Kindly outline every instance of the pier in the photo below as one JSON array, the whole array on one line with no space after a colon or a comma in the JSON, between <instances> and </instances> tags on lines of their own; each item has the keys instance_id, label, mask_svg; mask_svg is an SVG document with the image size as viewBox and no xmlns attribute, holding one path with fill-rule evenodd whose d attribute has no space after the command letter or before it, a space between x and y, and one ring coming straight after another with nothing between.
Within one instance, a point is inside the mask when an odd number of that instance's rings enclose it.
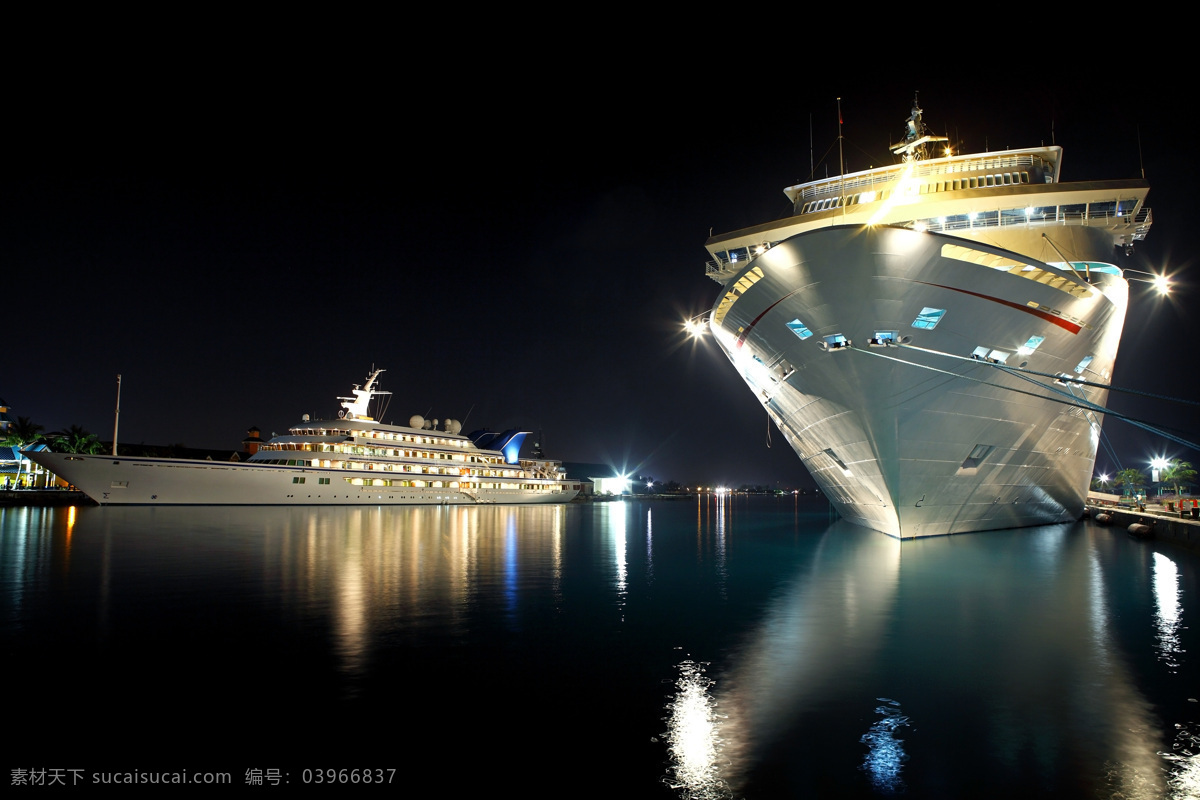
<instances>
[{"instance_id":1,"label":"pier","mask_svg":"<svg viewBox=\"0 0 1200 800\"><path fill-rule=\"evenodd\" d=\"M0 490L0 507L21 506L44 506L98 505L97 503L79 490L53 489L16 489Z\"/></svg>"},{"instance_id":2,"label":"pier","mask_svg":"<svg viewBox=\"0 0 1200 800\"><path fill-rule=\"evenodd\" d=\"M1170 511L1160 505L1150 505L1141 510L1089 503L1087 509L1093 521L1100 512L1112 515L1111 527L1126 530L1131 525L1137 523L1149 525L1153 528L1152 538L1161 541L1166 541L1200 554L1200 520L1193 519L1189 511L1186 517L1178 510Z\"/></svg>"}]
</instances>

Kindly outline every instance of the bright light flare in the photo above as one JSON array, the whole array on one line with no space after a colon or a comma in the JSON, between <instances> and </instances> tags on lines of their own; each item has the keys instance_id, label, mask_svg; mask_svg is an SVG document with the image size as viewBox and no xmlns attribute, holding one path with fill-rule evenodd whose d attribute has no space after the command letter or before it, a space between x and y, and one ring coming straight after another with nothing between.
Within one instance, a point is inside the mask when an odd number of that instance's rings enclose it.
<instances>
[{"instance_id":1,"label":"bright light flare","mask_svg":"<svg viewBox=\"0 0 1200 800\"><path fill-rule=\"evenodd\" d=\"M869 227L880 223L894 207L911 203L919 196L919 183L913 178L914 164L909 162L896 182L896 188L887 197L876 212L866 223Z\"/></svg>"},{"instance_id":2,"label":"bright light flare","mask_svg":"<svg viewBox=\"0 0 1200 800\"><path fill-rule=\"evenodd\" d=\"M709 326L709 318L707 314L701 314L690 318L684 321L683 325L686 333L693 338L702 338L706 333Z\"/></svg>"},{"instance_id":3,"label":"bright light flare","mask_svg":"<svg viewBox=\"0 0 1200 800\"><path fill-rule=\"evenodd\" d=\"M1169 279L1164 275L1159 275L1154 278L1153 285L1158 292L1163 295L1169 294L1171 287Z\"/></svg>"}]
</instances>

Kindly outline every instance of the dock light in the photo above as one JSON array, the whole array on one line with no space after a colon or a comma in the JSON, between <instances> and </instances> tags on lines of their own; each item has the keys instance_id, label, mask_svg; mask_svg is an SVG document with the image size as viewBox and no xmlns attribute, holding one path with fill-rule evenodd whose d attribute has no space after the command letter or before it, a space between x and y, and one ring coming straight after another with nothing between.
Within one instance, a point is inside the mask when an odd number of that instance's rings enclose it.
<instances>
[{"instance_id":1,"label":"dock light","mask_svg":"<svg viewBox=\"0 0 1200 800\"><path fill-rule=\"evenodd\" d=\"M684 326L685 332L693 338L700 338L705 334L708 327L708 317L707 313L698 315L684 321Z\"/></svg>"},{"instance_id":2,"label":"dock light","mask_svg":"<svg viewBox=\"0 0 1200 800\"><path fill-rule=\"evenodd\" d=\"M1172 286L1170 279L1168 275L1128 268L1124 268L1122 272L1127 281L1146 283L1152 284L1157 292L1162 295L1168 295ZM1129 273L1135 273L1146 277L1130 277Z\"/></svg>"},{"instance_id":3,"label":"dock light","mask_svg":"<svg viewBox=\"0 0 1200 800\"><path fill-rule=\"evenodd\" d=\"M1152 477L1152 482L1157 483L1161 481L1160 472L1168 467L1170 462L1165 457L1156 457L1151 461Z\"/></svg>"}]
</instances>

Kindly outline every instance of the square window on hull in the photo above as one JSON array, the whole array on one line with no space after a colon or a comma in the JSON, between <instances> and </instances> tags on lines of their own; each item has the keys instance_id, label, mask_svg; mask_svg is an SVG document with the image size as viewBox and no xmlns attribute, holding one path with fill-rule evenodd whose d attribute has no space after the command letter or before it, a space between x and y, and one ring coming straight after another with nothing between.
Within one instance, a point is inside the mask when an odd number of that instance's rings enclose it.
<instances>
[{"instance_id":1,"label":"square window on hull","mask_svg":"<svg viewBox=\"0 0 1200 800\"><path fill-rule=\"evenodd\" d=\"M1018 348L1018 352L1023 355L1028 355L1035 351L1045 339L1045 337L1036 335L1030 337L1024 345Z\"/></svg>"},{"instance_id":2,"label":"square window on hull","mask_svg":"<svg viewBox=\"0 0 1200 800\"><path fill-rule=\"evenodd\" d=\"M813 335L810 329L806 326L797 318L787 323L787 326L799 339L804 340L811 337Z\"/></svg>"},{"instance_id":3,"label":"square window on hull","mask_svg":"<svg viewBox=\"0 0 1200 800\"><path fill-rule=\"evenodd\" d=\"M912 324L914 328L931 330L934 329L946 313L946 309L939 309L928 307L924 307Z\"/></svg>"}]
</instances>

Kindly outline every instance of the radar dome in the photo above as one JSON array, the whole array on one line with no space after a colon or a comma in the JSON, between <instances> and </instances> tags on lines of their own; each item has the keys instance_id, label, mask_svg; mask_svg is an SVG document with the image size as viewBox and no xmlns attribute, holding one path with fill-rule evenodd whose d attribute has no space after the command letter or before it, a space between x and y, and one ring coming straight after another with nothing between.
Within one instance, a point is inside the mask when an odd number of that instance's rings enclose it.
<instances>
[{"instance_id":1,"label":"radar dome","mask_svg":"<svg viewBox=\"0 0 1200 800\"><path fill-rule=\"evenodd\" d=\"M460 433L462 428L462 424L459 420L447 420L446 427L447 432L456 435Z\"/></svg>"},{"instance_id":2,"label":"radar dome","mask_svg":"<svg viewBox=\"0 0 1200 800\"><path fill-rule=\"evenodd\" d=\"M425 421L423 417L419 415L412 415L409 420L409 427L417 429L423 428Z\"/></svg>"}]
</instances>

